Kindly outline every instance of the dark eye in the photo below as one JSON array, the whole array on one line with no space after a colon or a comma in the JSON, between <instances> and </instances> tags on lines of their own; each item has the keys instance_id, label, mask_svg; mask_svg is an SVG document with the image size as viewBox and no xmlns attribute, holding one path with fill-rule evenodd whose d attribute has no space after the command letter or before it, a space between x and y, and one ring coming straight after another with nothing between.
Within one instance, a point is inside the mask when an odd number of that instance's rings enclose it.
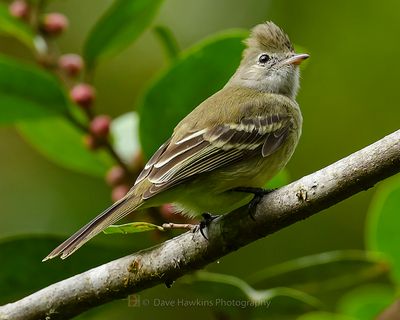
<instances>
[{"instance_id":1,"label":"dark eye","mask_svg":"<svg viewBox=\"0 0 400 320\"><path fill-rule=\"evenodd\" d=\"M270 59L269 55L265 54L261 54L258 59L259 63L263 64L267 63Z\"/></svg>"}]
</instances>

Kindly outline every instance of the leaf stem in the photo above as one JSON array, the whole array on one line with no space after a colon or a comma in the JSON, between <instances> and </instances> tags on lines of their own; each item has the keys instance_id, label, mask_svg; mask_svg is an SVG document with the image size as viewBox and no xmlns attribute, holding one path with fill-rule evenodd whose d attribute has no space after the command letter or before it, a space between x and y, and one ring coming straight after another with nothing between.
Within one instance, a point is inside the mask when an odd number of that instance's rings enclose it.
<instances>
[{"instance_id":1,"label":"leaf stem","mask_svg":"<svg viewBox=\"0 0 400 320\"><path fill-rule=\"evenodd\" d=\"M123 169L128 177L132 176L132 172L131 171L128 167L123 161L119 155L118 155L108 139L106 141L105 139L103 146L106 151L110 154Z\"/></svg>"},{"instance_id":2,"label":"leaf stem","mask_svg":"<svg viewBox=\"0 0 400 320\"><path fill-rule=\"evenodd\" d=\"M84 133L88 133L89 132L88 127L77 120L69 110L65 115L66 119L78 129Z\"/></svg>"}]
</instances>

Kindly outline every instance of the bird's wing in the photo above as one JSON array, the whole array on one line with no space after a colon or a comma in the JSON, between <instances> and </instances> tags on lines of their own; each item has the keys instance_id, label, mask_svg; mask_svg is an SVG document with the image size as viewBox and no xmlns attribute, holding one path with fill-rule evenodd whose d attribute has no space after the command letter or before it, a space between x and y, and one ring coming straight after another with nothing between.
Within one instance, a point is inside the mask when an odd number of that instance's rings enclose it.
<instances>
[{"instance_id":1,"label":"bird's wing","mask_svg":"<svg viewBox=\"0 0 400 320\"><path fill-rule=\"evenodd\" d=\"M146 165L136 181L135 185L146 178L153 184L143 193L143 199L147 199L167 189L180 183L188 178L201 173L207 172L230 165L250 156L261 153L263 157L267 157L276 151L286 139L292 125L291 119L288 115L277 114L268 116L259 116L248 118L243 118L240 122L236 123L219 125L214 127L191 132L179 140L173 143L169 140L163 145L158 150Z\"/></svg>"}]
</instances>

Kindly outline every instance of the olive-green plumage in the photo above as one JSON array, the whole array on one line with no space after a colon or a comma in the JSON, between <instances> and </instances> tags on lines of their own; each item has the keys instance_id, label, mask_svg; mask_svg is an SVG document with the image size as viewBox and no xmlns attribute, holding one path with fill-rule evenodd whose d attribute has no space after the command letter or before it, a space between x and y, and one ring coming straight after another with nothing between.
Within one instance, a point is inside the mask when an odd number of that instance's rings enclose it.
<instances>
[{"instance_id":1,"label":"olive-green plumage","mask_svg":"<svg viewBox=\"0 0 400 320\"><path fill-rule=\"evenodd\" d=\"M174 203L184 215L198 216L205 212L220 214L229 212L245 204L251 200L252 195L231 190L237 187L261 187L286 165L294 151L301 133L302 119L301 112L295 99L299 85L299 73L298 66L308 55L294 53L293 47L286 34L272 22L256 25L246 42L246 46L240 66L225 86L198 106L177 125L171 137L151 158L128 194L122 199L106 210L51 252L44 260L60 256L66 258L95 235L133 211L166 203Z\"/></svg>"}]
</instances>

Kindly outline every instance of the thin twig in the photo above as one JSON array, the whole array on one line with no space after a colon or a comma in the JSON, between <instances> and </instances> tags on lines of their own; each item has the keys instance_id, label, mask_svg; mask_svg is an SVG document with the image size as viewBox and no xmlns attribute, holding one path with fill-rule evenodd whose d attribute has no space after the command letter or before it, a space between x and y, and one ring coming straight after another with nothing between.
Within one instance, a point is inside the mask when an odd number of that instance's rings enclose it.
<instances>
[{"instance_id":1,"label":"thin twig","mask_svg":"<svg viewBox=\"0 0 400 320\"><path fill-rule=\"evenodd\" d=\"M115 150L108 139L103 142L103 148L108 151L108 152L124 170L127 177L131 177L133 175L131 171L121 158L116 152Z\"/></svg>"},{"instance_id":2,"label":"thin twig","mask_svg":"<svg viewBox=\"0 0 400 320\"><path fill-rule=\"evenodd\" d=\"M165 229L182 229L189 230L193 230L199 225L187 224L169 223L168 223L165 223L161 226Z\"/></svg>"},{"instance_id":3,"label":"thin twig","mask_svg":"<svg viewBox=\"0 0 400 320\"><path fill-rule=\"evenodd\" d=\"M85 124L81 123L78 119L76 119L71 112L67 111L65 114L66 119L79 130L83 133L87 134L89 131L88 127Z\"/></svg>"}]
</instances>

